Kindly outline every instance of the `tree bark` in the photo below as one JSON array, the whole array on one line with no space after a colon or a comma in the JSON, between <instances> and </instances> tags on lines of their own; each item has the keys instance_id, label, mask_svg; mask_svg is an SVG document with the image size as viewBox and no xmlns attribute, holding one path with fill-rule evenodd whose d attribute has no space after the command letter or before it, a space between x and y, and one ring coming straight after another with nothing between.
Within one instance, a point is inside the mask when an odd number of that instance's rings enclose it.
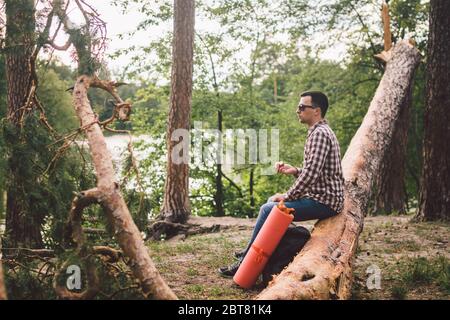
<instances>
[{"instance_id":1,"label":"tree bark","mask_svg":"<svg viewBox=\"0 0 450 320\"><path fill-rule=\"evenodd\" d=\"M174 134L175 130L181 129L185 130L189 133L191 110L193 62L194 27L195 15L195 7L194 0L174 0L174 28L173 51L173 60L171 78L171 90L169 120L167 134L167 139L168 152L167 159L167 177L166 175L164 198L161 213L161 218L169 222L182 223L186 222L191 210L189 195L189 152L185 149L181 152L186 154L174 154L174 150L177 144L184 143L177 133ZM180 156L185 159L179 163L175 163L173 157ZM173 133L174 137L178 141L172 141ZM186 146L190 147L189 142Z\"/></svg>"},{"instance_id":2,"label":"tree bark","mask_svg":"<svg viewBox=\"0 0 450 320\"><path fill-rule=\"evenodd\" d=\"M375 184L375 194L373 214L389 214L393 212L401 214L406 214L406 203L407 199L405 179L406 168L406 154L408 139L408 135L410 112L412 101L412 91L413 87L411 85L410 90L400 108L399 118L395 124L393 136L384 158L381 162L379 174L376 175Z\"/></svg>"},{"instance_id":3,"label":"tree bark","mask_svg":"<svg viewBox=\"0 0 450 320\"><path fill-rule=\"evenodd\" d=\"M6 290L4 282L2 266L1 259L0 261L0 300L6 300L7 298Z\"/></svg>"},{"instance_id":4,"label":"tree bark","mask_svg":"<svg viewBox=\"0 0 450 320\"><path fill-rule=\"evenodd\" d=\"M6 0L5 4L6 22L5 57L7 86L7 116L8 122L14 130L14 141L10 141L13 146L28 143L20 137L26 115L33 109L37 82L33 55L36 43L35 34L35 12L33 0ZM27 205L23 194L29 185L34 185L35 181L25 181L23 174L17 164L18 159L13 158L18 155L12 149L12 155L10 153L7 168L8 172L5 239L4 246L13 247L24 246L34 248L43 247L41 228L44 218L33 213ZM20 156L29 156L25 153Z\"/></svg>"},{"instance_id":5,"label":"tree bark","mask_svg":"<svg viewBox=\"0 0 450 320\"><path fill-rule=\"evenodd\" d=\"M414 72L418 64L420 57L418 50L405 41L401 41L390 50L385 72L362 124L353 138L342 161L343 172L345 181L345 193L344 208L341 213L334 217L320 221L315 225L311 238L301 252L295 257L294 261L273 280L257 297L259 299L348 299L351 294L353 260L358 241L358 236L362 230L364 217L370 197L374 177L376 173L393 136L394 126L399 116L401 106L410 89Z\"/></svg>"},{"instance_id":6,"label":"tree bark","mask_svg":"<svg viewBox=\"0 0 450 320\"><path fill-rule=\"evenodd\" d=\"M425 108L423 151L423 163L421 179L421 186L419 196L419 206L416 216L416 220L450 220L450 167L449 163L450 151L448 144L450 140L450 24L450 2L443 0L431 0L430 5L429 38L427 52L427 102Z\"/></svg>"}]
</instances>

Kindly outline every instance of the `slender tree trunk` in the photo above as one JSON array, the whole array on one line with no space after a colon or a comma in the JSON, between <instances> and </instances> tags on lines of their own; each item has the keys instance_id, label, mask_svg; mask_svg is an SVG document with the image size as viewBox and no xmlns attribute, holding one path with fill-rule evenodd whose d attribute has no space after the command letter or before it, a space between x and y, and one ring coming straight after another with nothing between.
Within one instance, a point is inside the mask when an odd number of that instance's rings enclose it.
<instances>
[{"instance_id":1,"label":"slender tree trunk","mask_svg":"<svg viewBox=\"0 0 450 320\"><path fill-rule=\"evenodd\" d=\"M427 68L427 102L425 108L424 137L423 148L423 162L419 200L419 206L416 216L416 220L450 220L450 149L449 145L450 137L450 13L450 1L442 0L431 0L430 5L430 13Z\"/></svg>"},{"instance_id":2,"label":"slender tree trunk","mask_svg":"<svg viewBox=\"0 0 450 320\"><path fill-rule=\"evenodd\" d=\"M251 215L250 213L250 218L253 217L254 213L255 206L254 189L254 166L252 166L250 170L249 183L250 202L250 209Z\"/></svg>"},{"instance_id":3,"label":"slender tree trunk","mask_svg":"<svg viewBox=\"0 0 450 320\"><path fill-rule=\"evenodd\" d=\"M222 166L219 162L216 167L217 174L215 179L216 187L216 191L214 196L215 206L215 211L214 216L225 216L223 205L224 205L224 198L222 177L227 177L223 173ZM215 95L218 102L220 98L219 87L217 80L215 69L215 66L212 53L210 49L203 39L199 36L200 40L207 50L211 65L213 80L213 86L215 93ZM219 108L217 112L218 120L218 128L219 132L222 132L223 126L223 111Z\"/></svg>"},{"instance_id":4,"label":"slender tree trunk","mask_svg":"<svg viewBox=\"0 0 450 320\"><path fill-rule=\"evenodd\" d=\"M278 102L278 85L277 76L275 72L273 74L273 84L274 88L273 92L274 100L274 104L277 104Z\"/></svg>"},{"instance_id":5,"label":"slender tree trunk","mask_svg":"<svg viewBox=\"0 0 450 320\"><path fill-rule=\"evenodd\" d=\"M334 217L320 221L315 226L311 238L291 264L285 269L258 295L257 299L348 299L351 294L353 258L358 244L358 238L363 226L363 222L372 190L372 183L393 136L394 127L399 116L401 106L406 96L409 92L415 70L420 59L418 50L405 41L400 41L384 56L389 57L384 74L366 115L360 127L353 138L342 161L343 172L345 181L345 193L344 208L341 213Z\"/></svg>"},{"instance_id":6,"label":"slender tree trunk","mask_svg":"<svg viewBox=\"0 0 450 320\"><path fill-rule=\"evenodd\" d=\"M21 138L25 117L33 108L33 101L36 88L36 83L34 62L32 58L35 47L35 13L33 0L5 0L6 24L5 54L7 87L7 119L13 131L14 138L9 137L13 149L9 156L8 169L5 242L3 246L14 247L23 246L37 248L43 245L41 233L41 228L44 218L33 213L27 205L23 194L27 189L26 185L32 185L36 182L23 180L23 173L18 165L17 153L13 150L19 145L28 143ZM22 153L21 156L30 156Z\"/></svg>"},{"instance_id":7,"label":"slender tree trunk","mask_svg":"<svg viewBox=\"0 0 450 320\"><path fill-rule=\"evenodd\" d=\"M377 214L388 214L395 212L402 214L406 214L406 202L407 200L405 178L406 164L406 154L408 139L408 135L410 112L412 100L412 87L411 85L409 93L405 96L405 100L400 108L399 118L395 125L392 141L386 152L384 159L381 161L379 174L376 176L375 183L376 189L373 213Z\"/></svg>"},{"instance_id":8,"label":"slender tree trunk","mask_svg":"<svg viewBox=\"0 0 450 320\"><path fill-rule=\"evenodd\" d=\"M0 300L6 300L7 298L6 290L4 282L2 266L1 259L0 261Z\"/></svg>"},{"instance_id":9,"label":"slender tree trunk","mask_svg":"<svg viewBox=\"0 0 450 320\"><path fill-rule=\"evenodd\" d=\"M161 212L161 217L168 222L185 223L187 220L191 210L189 196L189 151L190 143L187 143L181 139L189 139L188 135L182 138L174 131L182 129L189 133L191 109L192 85L195 8L194 0L174 0L174 28L173 51L173 61L171 79L171 90L169 120L167 134L167 144L168 148L167 163L167 174L165 184L165 190L163 204ZM184 148L181 153L177 152L177 144L186 143L187 148ZM181 163L173 158L180 157L185 159Z\"/></svg>"},{"instance_id":10,"label":"slender tree trunk","mask_svg":"<svg viewBox=\"0 0 450 320\"><path fill-rule=\"evenodd\" d=\"M223 206L224 198L223 188L222 177L222 166L219 162L216 166L217 173L215 178L216 190L214 197L215 205L215 211L214 215L217 216L224 216L224 210ZM222 132L222 110L218 110L217 114L218 118L218 128L219 132Z\"/></svg>"}]
</instances>

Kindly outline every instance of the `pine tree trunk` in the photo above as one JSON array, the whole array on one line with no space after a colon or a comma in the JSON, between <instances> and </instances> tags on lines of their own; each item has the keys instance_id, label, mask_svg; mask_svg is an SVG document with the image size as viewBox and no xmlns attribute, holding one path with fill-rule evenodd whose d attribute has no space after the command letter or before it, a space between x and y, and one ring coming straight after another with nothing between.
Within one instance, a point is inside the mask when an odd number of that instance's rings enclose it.
<instances>
[{"instance_id":1,"label":"pine tree trunk","mask_svg":"<svg viewBox=\"0 0 450 320\"><path fill-rule=\"evenodd\" d=\"M379 174L376 176L375 185L376 192L375 197L373 214L390 214L393 212L400 214L406 214L406 202L407 200L405 178L406 154L408 139L408 135L410 112L412 100L412 85L410 90L400 108L399 118L395 125L392 141L388 148L384 158L381 162Z\"/></svg>"},{"instance_id":2,"label":"pine tree trunk","mask_svg":"<svg viewBox=\"0 0 450 320\"><path fill-rule=\"evenodd\" d=\"M358 237L362 230L364 217L367 209L372 190L373 181L393 136L394 127L399 116L401 106L410 89L414 73L420 58L419 51L404 40L391 49L384 74L366 115L360 127L353 138L342 161L343 172L345 181L345 198L343 211L335 217L319 221L315 226L310 239L303 249L289 266L281 272L257 298L263 299L348 299L351 294L353 258L358 244Z\"/></svg>"},{"instance_id":3,"label":"pine tree trunk","mask_svg":"<svg viewBox=\"0 0 450 320\"><path fill-rule=\"evenodd\" d=\"M430 15L427 66L427 102L425 108L425 112L423 152L423 162L419 200L419 206L416 216L416 220L450 220L450 150L449 146L450 136L450 13L450 1L444 0L431 0L430 5Z\"/></svg>"},{"instance_id":4,"label":"pine tree trunk","mask_svg":"<svg viewBox=\"0 0 450 320\"><path fill-rule=\"evenodd\" d=\"M1 259L0 261L0 300L6 300L7 298L6 289L5 287L3 273Z\"/></svg>"},{"instance_id":5,"label":"pine tree trunk","mask_svg":"<svg viewBox=\"0 0 450 320\"><path fill-rule=\"evenodd\" d=\"M5 54L7 89L7 119L14 131L14 138L9 137L10 142L15 146L28 143L21 138L21 133L24 123L24 118L33 109L33 100L35 89L35 68L32 58L35 47L35 13L33 0L5 0L6 24ZM17 247L24 246L32 248L42 247L41 227L43 222L43 217L36 216L26 205L23 193L27 185L33 185L34 181L26 181L22 178L23 174L17 164L16 153L12 152L9 156L7 177L8 177L7 187L6 224L4 247Z\"/></svg>"},{"instance_id":6,"label":"pine tree trunk","mask_svg":"<svg viewBox=\"0 0 450 320\"><path fill-rule=\"evenodd\" d=\"M167 172L163 204L161 212L161 217L168 222L185 223L187 220L191 210L189 196L189 156L185 154L173 154L177 144L181 143L182 139L173 131L183 129L189 132L190 125L192 86L193 64L194 27L195 15L194 0L174 0L174 28L173 51L173 60L171 78L171 89L169 119L167 134L167 144L168 148L167 163ZM180 163L175 163L174 156L180 156L186 158ZM175 141L172 141L172 134L174 134ZM184 148L183 153L189 151Z\"/></svg>"}]
</instances>

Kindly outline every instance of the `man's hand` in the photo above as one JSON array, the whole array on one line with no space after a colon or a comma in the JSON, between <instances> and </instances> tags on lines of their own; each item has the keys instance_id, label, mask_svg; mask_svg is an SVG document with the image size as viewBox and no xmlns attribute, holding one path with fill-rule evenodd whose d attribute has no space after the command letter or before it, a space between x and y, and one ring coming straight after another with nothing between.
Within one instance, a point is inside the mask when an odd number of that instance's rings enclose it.
<instances>
[{"instance_id":1,"label":"man's hand","mask_svg":"<svg viewBox=\"0 0 450 320\"><path fill-rule=\"evenodd\" d=\"M280 173L288 175L296 175L298 172L297 168L294 167L288 164L286 164L283 162L276 162L275 165L275 169L276 169L278 173Z\"/></svg>"},{"instance_id":2,"label":"man's hand","mask_svg":"<svg viewBox=\"0 0 450 320\"><path fill-rule=\"evenodd\" d=\"M271 198L272 201L275 202L279 202L285 199L285 195L283 194L278 193L274 195Z\"/></svg>"}]
</instances>

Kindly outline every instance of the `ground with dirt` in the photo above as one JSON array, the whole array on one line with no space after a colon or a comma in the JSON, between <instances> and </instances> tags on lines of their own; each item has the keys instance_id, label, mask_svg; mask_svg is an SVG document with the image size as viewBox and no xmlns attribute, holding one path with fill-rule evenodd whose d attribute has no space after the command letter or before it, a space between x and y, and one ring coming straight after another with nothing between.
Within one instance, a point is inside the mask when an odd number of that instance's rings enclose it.
<instances>
[{"instance_id":1,"label":"ground with dirt","mask_svg":"<svg viewBox=\"0 0 450 320\"><path fill-rule=\"evenodd\" d=\"M450 223L411 223L411 216L379 216L366 218L360 239L354 266L355 281L353 288L353 299L450 299ZM216 224L221 226L220 232L190 236L185 239L180 238L159 242L148 242L152 257L161 273L180 299L252 299L261 291L262 287L257 287L252 290L244 290L234 285L232 279L224 278L217 273L217 269L234 261L233 252L244 248L250 236L255 220L226 217L222 218L204 217L206 218L193 217L189 222L209 226ZM315 222L300 223L311 230ZM373 277L378 271L380 281Z\"/></svg>"}]
</instances>

